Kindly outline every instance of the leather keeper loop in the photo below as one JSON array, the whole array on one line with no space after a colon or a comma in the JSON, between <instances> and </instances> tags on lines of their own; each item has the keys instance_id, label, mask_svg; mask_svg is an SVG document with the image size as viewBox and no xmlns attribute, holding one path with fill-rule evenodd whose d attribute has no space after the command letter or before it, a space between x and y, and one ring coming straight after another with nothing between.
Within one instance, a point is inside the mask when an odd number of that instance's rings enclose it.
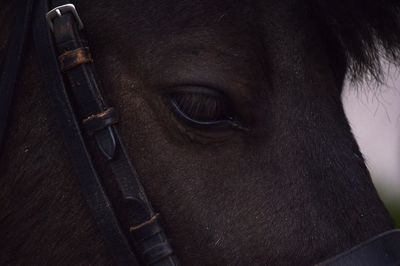
<instances>
[{"instance_id":1,"label":"leather keeper loop","mask_svg":"<svg viewBox=\"0 0 400 266\"><path fill-rule=\"evenodd\" d=\"M154 235L159 233L163 231L163 230L159 222L158 215L159 214L155 214L151 219L144 223L137 226L130 227L130 231L133 237L138 241L142 241L151 237Z\"/></svg>"},{"instance_id":2,"label":"leather keeper loop","mask_svg":"<svg viewBox=\"0 0 400 266\"><path fill-rule=\"evenodd\" d=\"M154 246L150 249L144 251L144 259L147 265L153 265L162 260L172 255L173 251L169 243L165 242Z\"/></svg>"},{"instance_id":3,"label":"leather keeper loop","mask_svg":"<svg viewBox=\"0 0 400 266\"><path fill-rule=\"evenodd\" d=\"M118 117L117 113L114 108L111 107L100 113L92 115L86 118L82 121L82 124L84 128L89 135L92 135L101 130L118 122Z\"/></svg>"},{"instance_id":4,"label":"leather keeper loop","mask_svg":"<svg viewBox=\"0 0 400 266\"><path fill-rule=\"evenodd\" d=\"M144 265L160 265L157 263L172 256L173 256L173 250L164 233L159 219L159 215L157 214L152 217L152 218L145 222L137 226L130 227L131 238L137 247L140 255L141 260L144 262Z\"/></svg>"},{"instance_id":5,"label":"leather keeper loop","mask_svg":"<svg viewBox=\"0 0 400 266\"><path fill-rule=\"evenodd\" d=\"M90 51L88 47L82 47L71 51L67 51L60 55L58 58L60 64L61 72L65 72L72 69L77 67L83 64L92 63L93 63L93 60Z\"/></svg>"}]
</instances>

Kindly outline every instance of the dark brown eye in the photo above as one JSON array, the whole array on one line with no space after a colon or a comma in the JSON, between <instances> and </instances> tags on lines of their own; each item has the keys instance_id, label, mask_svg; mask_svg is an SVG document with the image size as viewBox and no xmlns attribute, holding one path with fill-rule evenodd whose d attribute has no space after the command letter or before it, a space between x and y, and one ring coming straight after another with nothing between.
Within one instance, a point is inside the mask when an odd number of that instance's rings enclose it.
<instances>
[{"instance_id":1,"label":"dark brown eye","mask_svg":"<svg viewBox=\"0 0 400 266\"><path fill-rule=\"evenodd\" d=\"M182 121L192 127L207 129L222 129L230 127L241 128L241 126L237 119L230 100L223 94L217 90L201 87L183 87L168 95L169 101L176 116Z\"/></svg>"}]
</instances>

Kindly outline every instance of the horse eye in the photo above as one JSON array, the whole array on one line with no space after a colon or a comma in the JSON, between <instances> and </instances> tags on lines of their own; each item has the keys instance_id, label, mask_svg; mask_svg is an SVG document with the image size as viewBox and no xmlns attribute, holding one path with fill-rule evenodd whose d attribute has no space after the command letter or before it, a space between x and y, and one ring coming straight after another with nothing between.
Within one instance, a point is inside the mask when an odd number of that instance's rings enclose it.
<instances>
[{"instance_id":1,"label":"horse eye","mask_svg":"<svg viewBox=\"0 0 400 266\"><path fill-rule=\"evenodd\" d=\"M237 128L242 128L236 117L234 110L230 101L224 94L215 90L203 87L184 87L168 95L169 102L177 118L188 125L196 128L207 129L225 129L230 127Z\"/></svg>"}]
</instances>

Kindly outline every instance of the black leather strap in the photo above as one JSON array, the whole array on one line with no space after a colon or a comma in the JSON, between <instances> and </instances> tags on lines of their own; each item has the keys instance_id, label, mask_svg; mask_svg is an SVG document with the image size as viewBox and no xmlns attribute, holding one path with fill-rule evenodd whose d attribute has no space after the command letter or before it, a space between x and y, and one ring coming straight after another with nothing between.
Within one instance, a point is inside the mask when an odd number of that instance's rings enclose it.
<instances>
[{"instance_id":1,"label":"black leather strap","mask_svg":"<svg viewBox=\"0 0 400 266\"><path fill-rule=\"evenodd\" d=\"M168 241L159 241L159 236L165 237L159 218L158 213L149 220L142 224L137 226L133 226L130 228L130 232L137 246L140 250L144 257L147 262L151 265L153 265L162 260L169 257L173 254L173 250Z\"/></svg>"},{"instance_id":2,"label":"black leather strap","mask_svg":"<svg viewBox=\"0 0 400 266\"><path fill-rule=\"evenodd\" d=\"M86 200L99 229L104 237L106 242L118 265L137 265L136 260L115 216L109 200L104 190L100 179L96 171L79 126L79 121L75 116L63 78L59 70L58 62L53 43L53 37L49 30L45 17L46 14L49 9L47 1L38 1L35 11L33 30L34 39L36 50L40 59L40 63L44 79L45 85L54 106L59 124L62 129L67 149L75 166L75 170L80 178L82 193L86 198Z\"/></svg>"},{"instance_id":3,"label":"black leather strap","mask_svg":"<svg viewBox=\"0 0 400 266\"><path fill-rule=\"evenodd\" d=\"M400 266L400 230L391 230L393 231L386 232L363 243L325 262L318 264L318 266Z\"/></svg>"},{"instance_id":4,"label":"black leather strap","mask_svg":"<svg viewBox=\"0 0 400 266\"><path fill-rule=\"evenodd\" d=\"M57 109L58 121L64 132L66 144L82 184L82 191L111 251L119 265L135 264L136 260L144 265L178 265L177 260L167 239L157 220L160 231L150 237L151 241L138 240L130 233L130 228L148 223L155 215L140 183L139 178L128 157L115 125L117 121L114 109L107 104L102 96L99 82L94 67L93 60L85 60L90 52L88 44L78 26L77 19L72 12L66 12L58 15L51 21L53 29L51 33L45 22L44 18L49 9L67 4L67 1L51 1L57 3L50 8L47 7L47 0L40 0L40 6L36 9L34 30L35 42L45 77L52 77L44 81ZM67 68L60 65L57 59L66 55L70 63L79 57L84 58L78 63L69 64Z\"/></svg>"},{"instance_id":5,"label":"black leather strap","mask_svg":"<svg viewBox=\"0 0 400 266\"><path fill-rule=\"evenodd\" d=\"M29 28L31 20L33 4L34 0L20 0L16 2L17 12L14 23L11 28L10 34L2 63L0 78L0 156L2 153L2 149L8 124L8 118L13 101L14 92L19 74L20 68L25 46L25 41Z\"/></svg>"}]
</instances>

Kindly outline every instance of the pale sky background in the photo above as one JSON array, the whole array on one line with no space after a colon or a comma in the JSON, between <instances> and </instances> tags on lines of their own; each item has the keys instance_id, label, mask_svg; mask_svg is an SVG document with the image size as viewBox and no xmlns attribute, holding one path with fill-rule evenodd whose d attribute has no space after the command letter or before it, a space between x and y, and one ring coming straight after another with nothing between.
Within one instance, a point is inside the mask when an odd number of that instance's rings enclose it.
<instances>
[{"instance_id":1,"label":"pale sky background","mask_svg":"<svg viewBox=\"0 0 400 266\"><path fill-rule=\"evenodd\" d=\"M400 69L392 65L385 65L386 75L385 85L373 85L365 83L356 87L348 83L343 94L343 99L344 107L353 131L374 180L376 186L381 195L384 200L400 202Z\"/></svg>"}]
</instances>

